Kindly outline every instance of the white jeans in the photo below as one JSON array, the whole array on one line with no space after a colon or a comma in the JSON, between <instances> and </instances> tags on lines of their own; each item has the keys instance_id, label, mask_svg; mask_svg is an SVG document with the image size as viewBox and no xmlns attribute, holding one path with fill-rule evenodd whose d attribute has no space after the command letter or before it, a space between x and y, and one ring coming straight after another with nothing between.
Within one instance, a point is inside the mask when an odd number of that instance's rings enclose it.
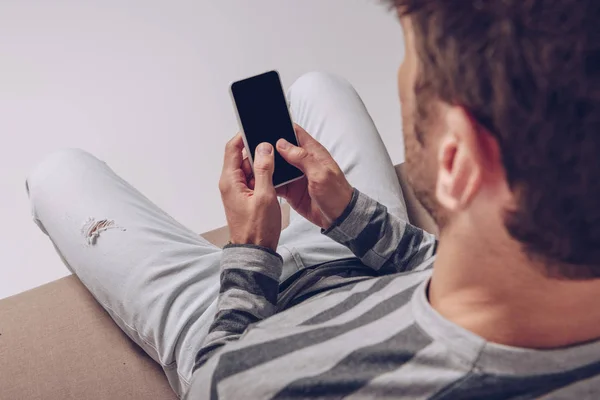
<instances>
[{"instance_id":1,"label":"white jeans","mask_svg":"<svg viewBox=\"0 0 600 400\"><path fill-rule=\"evenodd\" d=\"M188 389L195 357L213 319L219 287L219 263L221 250L177 222L117 175L103 162L82 150L63 150L50 155L33 170L27 181L34 220L49 237L68 268L74 272L124 332L162 366L175 392L181 396ZM406 217L404 201L391 160L369 115L357 93L345 80L323 73L310 73L300 78L290 89L289 96L293 118L328 149L346 174L351 184L388 207L392 213ZM283 280L299 270L319 263L352 256L349 250L320 234L320 229L293 212L290 226L282 232L278 251L284 258ZM115 225L102 232L94 242L83 228L90 217L98 221L105 219L114 221Z\"/></svg>"}]
</instances>

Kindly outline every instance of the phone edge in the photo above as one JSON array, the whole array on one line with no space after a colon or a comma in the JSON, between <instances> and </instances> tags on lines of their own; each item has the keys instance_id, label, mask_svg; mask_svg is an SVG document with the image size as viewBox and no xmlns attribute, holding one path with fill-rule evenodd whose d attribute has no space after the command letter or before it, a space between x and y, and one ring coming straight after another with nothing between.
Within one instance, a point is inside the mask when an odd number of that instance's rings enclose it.
<instances>
[{"instance_id":1,"label":"phone edge","mask_svg":"<svg viewBox=\"0 0 600 400\"><path fill-rule=\"evenodd\" d=\"M247 140L235 98L233 92L233 85L237 82L243 81L249 79L272 72L276 73L285 101L290 123L297 143L299 144L298 138L295 130L293 117L291 113L289 101L282 83L280 74L278 70L274 69L258 74L252 75L248 77L234 81L229 84L229 93L235 112L238 123L238 127L242 136L244 144L252 170L253 168L253 158ZM301 179L305 177L305 175L301 170L302 175L291 179L275 186L276 189ZM278 151L275 148L274 151Z\"/></svg>"}]
</instances>

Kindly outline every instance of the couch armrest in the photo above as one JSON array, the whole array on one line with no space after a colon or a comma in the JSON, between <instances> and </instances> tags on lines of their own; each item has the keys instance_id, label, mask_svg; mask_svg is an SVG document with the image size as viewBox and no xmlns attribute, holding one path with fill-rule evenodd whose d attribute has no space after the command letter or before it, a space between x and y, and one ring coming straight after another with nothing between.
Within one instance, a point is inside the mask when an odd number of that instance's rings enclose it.
<instances>
[{"instance_id":1,"label":"couch armrest","mask_svg":"<svg viewBox=\"0 0 600 400\"><path fill-rule=\"evenodd\" d=\"M75 276L71 276L0 301L0 399L62 400L167 399L176 399L161 368L121 331Z\"/></svg>"}]
</instances>

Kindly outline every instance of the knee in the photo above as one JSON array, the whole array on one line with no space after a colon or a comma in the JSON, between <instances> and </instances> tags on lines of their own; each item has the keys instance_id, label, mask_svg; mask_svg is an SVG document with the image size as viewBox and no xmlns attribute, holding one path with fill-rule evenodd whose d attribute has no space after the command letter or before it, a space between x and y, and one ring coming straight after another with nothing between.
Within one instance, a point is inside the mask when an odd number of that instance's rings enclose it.
<instances>
[{"instance_id":1,"label":"knee","mask_svg":"<svg viewBox=\"0 0 600 400\"><path fill-rule=\"evenodd\" d=\"M26 180L26 189L29 196L33 199L33 192L37 191L41 188L55 187L60 191L60 182L72 176L74 172L83 170L88 164L101 162L89 153L80 149L63 149L54 152L46 156L32 168Z\"/></svg>"},{"instance_id":2,"label":"knee","mask_svg":"<svg viewBox=\"0 0 600 400\"><path fill-rule=\"evenodd\" d=\"M354 92L354 88L346 79L334 74L327 72L316 71L304 74L293 83L289 90L289 97L308 95L315 93L332 92L347 91L349 90Z\"/></svg>"}]
</instances>

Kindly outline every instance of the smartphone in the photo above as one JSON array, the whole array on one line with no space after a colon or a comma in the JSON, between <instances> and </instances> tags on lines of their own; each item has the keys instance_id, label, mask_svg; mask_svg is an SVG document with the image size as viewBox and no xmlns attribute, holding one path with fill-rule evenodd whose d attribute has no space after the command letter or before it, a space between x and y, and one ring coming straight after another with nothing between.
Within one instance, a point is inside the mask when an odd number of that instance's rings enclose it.
<instances>
[{"instance_id":1,"label":"smartphone","mask_svg":"<svg viewBox=\"0 0 600 400\"><path fill-rule=\"evenodd\" d=\"M298 147L298 142L279 75L277 71L271 71L232 83L230 89L232 98L234 103L248 156L252 167L255 151L259 144L267 142L274 146L275 166L273 177L273 183L275 187L283 186L303 177L303 172L285 161L275 148L277 141L282 138Z\"/></svg>"}]
</instances>

